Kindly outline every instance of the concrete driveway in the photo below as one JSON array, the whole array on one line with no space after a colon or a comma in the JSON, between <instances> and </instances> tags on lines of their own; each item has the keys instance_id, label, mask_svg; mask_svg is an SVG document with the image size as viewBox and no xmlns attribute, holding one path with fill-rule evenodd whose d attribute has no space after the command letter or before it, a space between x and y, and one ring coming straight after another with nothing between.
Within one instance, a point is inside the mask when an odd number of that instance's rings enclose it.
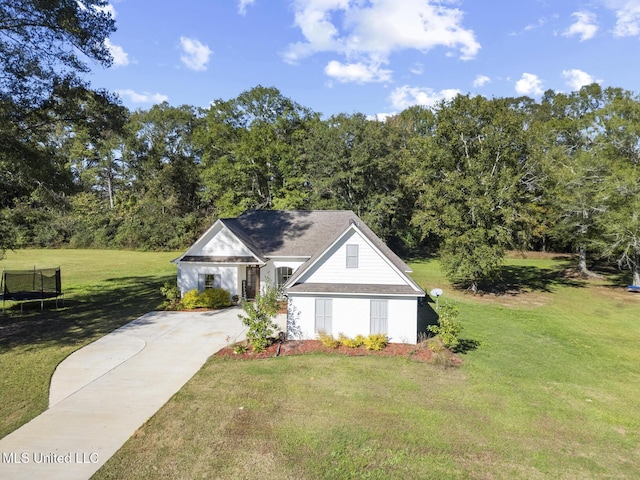
<instances>
[{"instance_id":1,"label":"concrete driveway","mask_svg":"<svg viewBox=\"0 0 640 480\"><path fill-rule=\"evenodd\" d=\"M210 356L231 342L244 340L246 329L238 318L241 308L235 307L221 311L192 313L184 312L151 312L120 328L91 344L73 353L58 366L51 380L49 409L22 427L0 440L0 479L88 479L120 448L133 433L177 392L202 366Z\"/></svg>"}]
</instances>

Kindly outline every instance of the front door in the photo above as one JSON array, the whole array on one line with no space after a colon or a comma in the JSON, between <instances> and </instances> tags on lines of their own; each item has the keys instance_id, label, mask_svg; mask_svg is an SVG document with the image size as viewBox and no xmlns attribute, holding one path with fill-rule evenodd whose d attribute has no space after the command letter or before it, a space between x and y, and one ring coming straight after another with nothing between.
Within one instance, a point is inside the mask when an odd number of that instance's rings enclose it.
<instances>
[{"instance_id":1,"label":"front door","mask_svg":"<svg viewBox=\"0 0 640 480\"><path fill-rule=\"evenodd\" d=\"M260 271L260 267L248 266L246 268L246 297L249 299L254 299L259 289Z\"/></svg>"}]
</instances>

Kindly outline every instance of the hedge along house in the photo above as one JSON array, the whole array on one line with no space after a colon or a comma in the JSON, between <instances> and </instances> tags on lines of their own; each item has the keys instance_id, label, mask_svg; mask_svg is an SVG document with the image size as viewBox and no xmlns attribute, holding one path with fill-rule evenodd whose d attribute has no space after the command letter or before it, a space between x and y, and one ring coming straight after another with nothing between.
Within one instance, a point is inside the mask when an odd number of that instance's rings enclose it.
<instances>
[{"instance_id":1,"label":"hedge along house","mask_svg":"<svg viewBox=\"0 0 640 480\"><path fill-rule=\"evenodd\" d=\"M219 219L180 257L174 261L178 266L178 285L182 294L190 290L220 287L245 299L252 299L269 280L281 289L288 302L287 333L289 338L314 339L320 330L335 335L342 333L350 337L360 334L385 333L394 342L416 343L418 332L418 308L426 294L408 275L410 268L394 253L351 211L277 211L253 210L231 219Z\"/></svg>"}]
</instances>

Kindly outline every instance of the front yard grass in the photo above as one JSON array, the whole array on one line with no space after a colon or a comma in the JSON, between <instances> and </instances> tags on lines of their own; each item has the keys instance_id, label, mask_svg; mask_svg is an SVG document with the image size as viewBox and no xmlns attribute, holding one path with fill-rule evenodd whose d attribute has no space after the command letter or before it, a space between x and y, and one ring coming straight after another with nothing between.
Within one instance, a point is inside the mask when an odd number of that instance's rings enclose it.
<instances>
[{"instance_id":1,"label":"front yard grass","mask_svg":"<svg viewBox=\"0 0 640 480\"><path fill-rule=\"evenodd\" d=\"M474 346L462 355L462 367L447 370L402 358L314 355L243 361L212 357L202 370L129 440L97 474L95 478L275 478L312 479L357 478L618 479L640 479L640 296L625 292L626 283L613 284L614 275L589 283L561 276L568 263L564 259L542 258L531 259L511 258L507 264L505 283L494 295L473 295L451 288L434 260L413 263L414 277L425 289L444 288L442 301L456 300L464 330L460 336ZM160 305L159 287L176 273L169 261L177 254L106 251L34 250L12 253L0 264L11 269L61 265L66 304L57 311L48 306L42 315L36 302L21 315L16 307L0 318L0 436L5 435L47 408L49 378L58 363L70 352Z\"/></svg>"},{"instance_id":2,"label":"front yard grass","mask_svg":"<svg viewBox=\"0 0 640 480\"><path fill-rule=\"evenodd\" d=\"M44 312L40 312L40 301L24 303L24 314L18 305L7 302L6 314L0 314L0 426L0 438L6 435L39 414L47 408L50 377L58 364L70 353L143 314L156 308L162 302L159 287L175 275L176 267L170 263L177 253L150 253L104 250L50 250L34 249L8 252L6 258L0 261L0 266L7 269L23 269L60 266L64 301L59 301L59 308L55 310L55 301L46 301Z\"/></svg>"},{"instance_id":3,"label":"front yard grass","mask_svg":"<svg viewBox=\"0 0 640 480\"><path fill-rule=\"evenodd\" d=\"M400 358L354 357L318 355L239 361L212 357L202 370L99 471L95 478L267 478L316 479L357 478L380 479L396 478L561 479L640 478L640 321L640 298L603 280L595 282L570 281L559 275L566 262L561 259L511 259L509 276L524 275L524 288L513 292L513 284L500 295L473 296L451 288L441 275L436 261L414 262L414 277L428 290L436 286L445 289L444 299L454 299L461 311L462 337L479 346L462 355L463 366L446 370Z\"/></svg>"}]
</instances>

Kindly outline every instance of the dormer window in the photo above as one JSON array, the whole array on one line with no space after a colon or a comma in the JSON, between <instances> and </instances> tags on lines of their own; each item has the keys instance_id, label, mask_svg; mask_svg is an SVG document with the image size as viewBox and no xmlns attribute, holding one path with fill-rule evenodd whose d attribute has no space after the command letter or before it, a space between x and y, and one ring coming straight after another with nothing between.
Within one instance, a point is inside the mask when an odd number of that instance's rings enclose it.
<instances>
[{"instance_id":1,"label":"dormer window","mask_svg":"<svg viewBox=\"0 0 640 480\"><path fill-rule=\"evenodd\" d=\"M356 244L347 244L346 247L346 268L358 268L358 264L359 246Z\"/></svg>"}]
</instances>

